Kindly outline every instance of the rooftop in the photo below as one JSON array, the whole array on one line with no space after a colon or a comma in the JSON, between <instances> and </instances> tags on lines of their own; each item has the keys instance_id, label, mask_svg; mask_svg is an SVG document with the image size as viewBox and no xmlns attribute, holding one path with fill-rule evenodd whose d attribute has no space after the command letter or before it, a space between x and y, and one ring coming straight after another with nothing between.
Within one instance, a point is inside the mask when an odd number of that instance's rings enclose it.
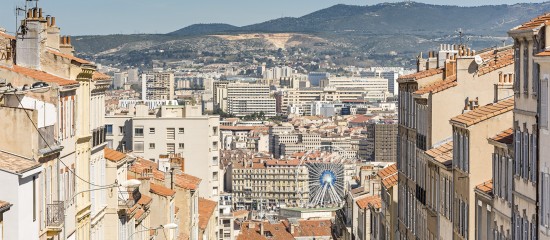
<instances>
[{"instance_id":1,"label":"rooftop","mask_svg":"<svg viewBox=\"0 0 550 240\"><path fill-rule=\"evenodd\" d=\"M197 177L188 174L182 173L174 176L174 182L176 186L186 189L191 190L196 190L199 186L201 179Z\"/></svg>"},{"instance_id":2,"label":"rooftop","mask_svg":"<svg viewBox=\"0 0 550 240\"><path fill-rule=\"evenodd\" d=\"M126 154L123 153L109 148L105 148L104 151L104 155L105 159L106 159L113 162L118 162L122 160L126 157Z\"/></svg>"},{"instance_id":3,"label":"rooftop","mask_svg":"<svg viewBox=\"0 0 550 240\"><path fill-rule=\"evenodd\" d=\"M495 136L490 139L492 140L501 143L505 144L509 144L508 145L513 143L513 133L514 133L512 128L510 128L501 132Z\"/></svg>"},{"instance_id":4,"label":"rooftop","mask_svg":"<svg viewBox=\"0 0 550 240\"><path fill-rule=\"evenodd\" d=\"M74 61L81 64L88 64L92 63L88 61L71 55L62 53L60 52L49 49L47 51L52 54L57 56L60 57L68 59L72 61Z\"/></svg>"},{"instance_id":5,"label":"rooftop","mask_svg":"<svg viewBox=\"0 0 550 240\"><path fill-rule=\"evenodd\" d=\"M514 98L513 97L494 103L479 107L473 110L457 116L450 119L451 124L459 124L463 125L467 127L474 125L483 121L510 111L514 109Z\"/></svg>"},{"instance_id":6,"label":"rooftop","mask_svg":"<svg viewBox=\"0 0 550 240\"><path fill-rule=\"evenodd\" d=\"M199 198L198 206L199 216L199 228L203 230L207 227L209 221L212 216L217 205L217 202L213 201L203 198Z\"/></svg>"},{"instance_id":7,"label":"rooftop","mask_svg":"<svg viewBox=\"0 0 550 240\"><path fill-rule=\"evenodd\" d=\"M453 157L453 143L454 142L450 141L437 147L426 151L425 153L436 161L444 165L445 166L451 166Z\"/></svg>"},{"instance_id":8,"label":"rooftop","mask_svg":"<svg viewBox=\"0 0 550 240\"><path fill-rule=\"evenodd\" d=\"M492 179L476 186L476 190L478 190L482 192L487 194L492 195L493 185L493 181Z\"/></svg>"},{"instance_id":9,"label":"rooftop","mask_svg":"<svg viewBox=\"0 0 550 240\"><path fill-rule=\"evenodd\" d=\"M7 211L12 206L13 205L8 202L0 200L0 213Z\"/></svg>"},{"instance_id":10,"label":"rooftop","mask_svg":"<svg viewBox=\"0 0 550 240\"><path fill-rule=\"evenodd\" d=\"M398 79L398 81L403 80L401 81L406 81L406 80L410 81L414 81L425 78L433 76L438 74L442 74L444 71L444 69L442 68L436 68L432 69L426 70L411 74L400 76Z\"/></svg>"},{"instance_id":11,"label":"rooftop","mask_svg":"<svg viewBox=\"0 0 550 240\"><path fill-rule=\"evenodd\" d=\"M398 183L398 176L397 165L394 163L379 171L378 174L382 181L382 183L386 189L388 189L394 186Z\"/></svg>"},{"instance_id":12,"label":"rooftop","mask_svg":"<svg viewBox=\"0 0 550 240\"><path fill-rule=\"evenodd\" d=\"M110 80L112 77L106 74L102 73L98 71L94 71L92 78L92 80L96 81L99 80Z\"/></svg>"},{"instance_id":13,"label":"rooftop","mask_svg":"<svg viewBox=\"0 0 550 240\"><path fill-rule=\"evenodd\" d=\"M478 68L478 77L510 65L514 64L514 52L513 47L509 46L502 49L494 50L489 51L480 55L486 63L482 66Z\"/></svg>"},{"instance_id":14,"label":"rooftop","mask_svg":"<svg viewBox=\"0 0 550 240\"><path fill-rule=\"evenodd\" d=\"M15 65L11 68L3 66L0 66L0 69L4 69L10 71L27 76L28 77L33 78L40 81L56 84L60 86L76 85L80 84L77 81L65 79L45 72L31 69Z\"/></svg>"},{"instance_id":15,"label":"rooftop","mask_svg":"<svg viewBox=\"0 0 550 240\"><path fill-rule=\"evenodd\" d=\"M0 152L0 170L1 170L15 174L21 174L33 169L37 168L41 166L41 164L32 160L16 155L1 151Z\"/></svg>"},{"instance_id":16,"label":"rooftop","mask_svg":"<svg viewBox=\"0 0 550 240\"><path fill-rule=\"evenodd\" d=\"M423 87L414 92L414 94L422 95L427 93L431 93L433 94L438 93L450 88L454 87L458 85L456 75L454 75L442 81L437 82L433 84Z\"/></svg>"},{"instance_id":17,"label":"rooftop","mask_svg":"<svg viewBox=\"0 0 550 240\"><path fill-rule=\"evenodd\" d=\"M368 207L369 204L376 205L381 204L381 199L379 195L374 195L372 196L366 196L361 198L356 201L356 203L360 209L364 209Z\"/></svg>"},{"instance_id":18,"label":"rooftop","mask_svg":"<svg viewBox=\"0 0 550 240\"><path fill-rule=\"evenodd\" d=\"M176 192L173 190L169 188L154 183L150 183L150 192L165 197L174 196Z\"/></svg>"},{"instance_id":19,"label":"rooftop","mask_svg":"<svg viewBox=\"0 0 550 240\"><path fill-rule=\"evenodd\" d=\"M547 25L547 21L550 21L550 13L546 13L533 19L519 26L512 29L512 31L517 30L531 30L539 28L543 26Z\"/></svg>"}]
</instances>

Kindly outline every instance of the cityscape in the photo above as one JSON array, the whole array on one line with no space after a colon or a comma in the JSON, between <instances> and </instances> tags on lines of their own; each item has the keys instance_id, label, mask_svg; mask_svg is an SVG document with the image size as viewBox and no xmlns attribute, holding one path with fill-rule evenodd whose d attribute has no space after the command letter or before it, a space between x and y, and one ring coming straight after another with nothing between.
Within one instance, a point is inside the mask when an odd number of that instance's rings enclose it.
<instances>
[{"instance_id":1,"label":"cityscape","mask_svg":"<svg viewBox=\"0 0 550 240\"><path fill-rule=\"evenodd\" d=\"M377 1L366 3L332 0L311 5L300 2L284 11L293 15L276 17L268 9L260 19L254 4L197 2L167 3L138 0L118 15L97 11L102 3L75 3L83 8L63 7L46 0L15 0L11 16L0 8L0 200L0 240L418 240L516 239L521 240L550 239L550 2L492 1ZM184 5L208 7L213 11L195 13L180 19L198 18L193 22L162 23L169 13ZM137 5L152 15L127 22L128 11L140 18ZM133 33L115 32L118 28L143 28ZM166 30L175 24L185 24L185 28ZM252 11L248 16L231 10ZM0 3L1 8L11 8L10 3Z\"/></svg>"}]
</instances>

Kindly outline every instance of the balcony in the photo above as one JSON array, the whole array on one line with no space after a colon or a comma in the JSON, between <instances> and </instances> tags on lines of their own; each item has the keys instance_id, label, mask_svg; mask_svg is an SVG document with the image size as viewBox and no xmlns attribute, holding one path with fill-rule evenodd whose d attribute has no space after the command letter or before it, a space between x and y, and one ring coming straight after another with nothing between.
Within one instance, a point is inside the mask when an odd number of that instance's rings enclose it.
<instances>
[{"instance_id":1,"label":"balcony","mask_svg":"<svg viewBox=\"0 0 550 240\"><path fill-rule=\"evenodd\" d=\"M48 231L59 232L61 231L63 223L64 223L64 202L62 201L54 201L54 203L50 204L46 204L46 227Z\"/></svg>"}]
</instances>

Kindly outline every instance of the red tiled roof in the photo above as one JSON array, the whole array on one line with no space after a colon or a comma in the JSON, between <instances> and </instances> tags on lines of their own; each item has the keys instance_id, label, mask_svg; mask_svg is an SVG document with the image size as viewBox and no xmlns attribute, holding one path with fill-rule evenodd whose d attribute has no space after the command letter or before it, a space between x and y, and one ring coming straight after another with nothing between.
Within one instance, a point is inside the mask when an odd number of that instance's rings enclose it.
<instances>
[{"instance_id":1,"label":"red tiled roof","mask_svg":"<svg viewBox=\"0 0 550 240\"><path fill-rule=\"evenodd\" d=\"M298 224L295 228L294 234L292 234L295 238L300 237L317 237L332 236L332 232L331 230L332 224L331 220L298 220ZM288 222L283 222L286 223Z\"/></svg>"},{"instance_id":2,"label":"red tiled roof","mask_svg":"<svg viewBox=\"0 0 550 240\"><path fill-rule=\"evenodd\" d=\"M543 51L537 54L536 55L536 56L541 57L545 57L550 56L550 50L545 50L547 51Z\"/></svg>"},{"instance_id":3,"label":"red tiled roof","mask_svg":"<svg viewBox=\"0 0 550 240\"><path fill-rule=\"evenodd\" d=\"M367 208L370 203L371 205L371 201L374 204L376 204L377 201L381 201L380 197L378 195L374 195L372 196L365 196L357 200L356 203L357 204L359 208L363 209Z\"/></svg>"},{"instance_id":4,"label":"red tiled roof","mask_svg":"<svg viewBox=\"0 0 550 240\"><path fill-rule=\"evenodd\" d=\"M213 201L203 198L199 198L198 206L199 216L199 228L203 230L207 227L209 221L212 216L217 205L217 202Z\"/></svg>"},{"instance_id":5,"label":"red tiled roof","mask_svg":"<svg viewBox=\"0 0 550 240\"><path fill-rule=\"evenodd\" d=\"M367 122L371 119L373 118L371 116L359 115L355 115L357 116L350 121L348 122L353 123L363 123Z\"/></svg>"},{"instance_id":6,"label":"red tiled roof","mask_svg":"<svg viewBox=\"0 0 550 240\"><path fill-rule=\"evenodd\" d=\"M21 174L39 167L41 166L41 164L37 162L30 159L24 158L20 156L0 151L0 169L4 171L16 174Z\"/></svg>"},{"instance_id":7,"label":"red tiled roof","mask_svg":"<svg viewBox=\"0 0 550 240\"><path fill-rule=\"evenodd\" d=\"M492 179L476 186L476 189L480 191L490 195L492 194L493 186L493 181Z\"/></svg>"},{"instance_id":8,"label":"red tiled roof","mask_svg":"<svg viewBox=\"0 0 550 240\"><path fill-rule=\"evenodd\" d=\"M237 236L237 240L267 240L268 238L260 234L260 224L263 224L264 228L264 232L268 232L273 236L269 239L279 240L292 240L296 239L287 231L287 226L283 222L271 223L267 221L261 223L259 222L252 222L249 221L242 223L239 235ZM252 223L254 225L252 228Z\"/></svg>"},{"instance_id":9,"label":"red tiled roof","mask_svg":"<svg viewBox=\"0 0 550 240\"><path fill-rule=\"evenodd\" d=\"M237 217L236 218L244 216L248 216L249 212L249 211L242 209L243 210L238 210L233 212L232 215L233 213L233 217Z\"/></svg>"},{"instance_id":10,"label":"red tiled roof","mask_svg":"<svg viewBox=\"0 0 550 240\"><path fill-rule=\"evenodd\" d=\"M511 30L530 30L534 29L547 25L547 22L550 21L550 13L546 13L533 19Z\"/></svg>"},{"instance_id":11,"label":"red tiled roof","mask_svg":"<svg viewBox=\"0 0 550 240\"><path fill-rule=\"evenodd\" d=\"M486 53L480 55L487 63L478 69L478 76L481 76L502 68L510 65L514 64L514 51L512 48L508 48L504 50L492 50Z\"/></svg>"},{"instance_id":12,"label":"red tiled roof","mask_svg":"<svg viewBox=\"0 0 550 240\"><path fill-rule=\"evenodd\" d=\"M15 65L11 68L9 68L4 66L0 66L0 68L30 77L40 81L56 84L60 86L75 85L79 84L77 81L65 79L60 77L55 76L51 74L41 71L31 69Z\"/></svg>"},{"instance_id":13,"label":"red tiled roof","mask_svg":"<svg viewBox=\"0 0 550 240\"><path fill-rule=\"evenodd\" d=\"M152 198L150 196L143 194L141 194L141 196L137 203L143 206L148 205L150 202L151 204Z\"/></svg>"},{"instance_id":14,"label":"red tiled roof","mask_svg":"<svg viewBox=\"0 0 550 240\"><path fill-rule=\"evenodd\" d=\"M452 163L453 155L453 143L454 142L450 141L437 147L429 150L425 151L426 154L431 157L436 161L446 166L450 166Z\"/></svg>"},{"instance_id":15,"label":"red tiled roof","mask_svg":"<svg viewBox=\"0 0 550 240\"><path fill-rule=\"evenodd\" d=\"M444 91L445 90L454 87L458 85L456 75L454 75L442 81L437 82L433 84L421 88L414 92L414 94L422 95L428 93L432 93L432 94Z\"/></svg>"},{"instance_id":16,"label":"red tiled roof","mask_svg":"<svg viewBox=\"0 0 550 240\"><path fill-rule=\"evenodd\" d=\"M93 81L102 80L110 80L112 77L106 74L102 73L98 71L94 71L92 78Z\"/></svg>"},{"instance_id":17,"label":"red tiled roof","mask_svg":"<svg viewBox=\"0 0 550 240\"><path fill-rule=\"evenodd\" d=\"M158 195L166 197L173 196L176 192L173 190L157 184L151 183L150 184L150 192Z\"/></svg>"},{"instance_id":18,"label":"red tiled roof","mask_svg":"<svg viewBox=\"0 0 550 240\"><path fill-rule=\"evenodd\" d=\"M439 74L441 74L445 71L441 68L436 68L432 69L426 70L411 74L405 75L399 77L398 80L412 80L414 81L428 77L430 77Z\"/></svg>"},{"instance_id":19,"label":"red tiled roof","mask_svg":"<svg viewBox=\"0 0 550 240\"><path fill-rule=\"evenodd\" d=\"M478 108L452 118L449 122L454 123L463 124L467 126L471 126L483 121L510 111L514 108L514 97L503 100L496 103L492 103L484 106L478 107Z\"/></svg>"},{"instance_id":20,"label":"red tiled roof","mask_svg":"<svg viewBox=\"0 0 550 240\"><path fill-rule=\"evenodd\" d=\"M199 186L201 179L197 177L187 174L183 173L181 174L176 174L174 177L174 184L179 187L190 190L196 190Z\"/></svg>"},{"instance_id":21,"label":"red tiled roof","mask_svg":"<svg viewBox=\"0 0 550 240\"><path fill-rule=\"evenodd\" d=\"M397 166L395 163L390 165L379 171L377 175L381 178L382 183L386 189L388 189L394 186L398 183Z\"/></svg>"},{"instance_id":22,"label":"red tiled roof","mask_svg":"<svg viewBox=\"0 0 550 240\"><path fill-rule=\"evenodd\" d=\"M104 155L105 159L106 159L113 162L118 162L122 160L126 157L126 154L117 151L109 148L105 148L104 151Z\"/></svg>"},{"instance_id":23,"label":"red tiled roof","mask_svg":"<svg viewBox=\"0 0 550 240\"><path fill-rule=\"evenodd\" d=\"M513 133L514 133L512 128L510 128L502 132L491 138L492 140L505 144L512 144L513 142Z\"/></svg>"},{"instance_id":24,"label":"red tiled roof","mask_svg":"<svg viewBox=\"0 0 550 240\"><path fill-rule=\"evenodd\" d=\"M0 30L0 37L3 38L14 40L16 39L15 36L8 34L4 32L1 32Z\"/></svg>"},{"instance_id":25,"label":"red tiled roof","mask_svg":"<svg viewBox=\"0 0 550 240\"><path fill-rule=\"evenodd\" d=\"M47 51L52 54L57 56L69 59L69 60L77 62L81 64L90 64L90 62L88 61L74 56L49 49Z\"/></svg>"}]
</instances>

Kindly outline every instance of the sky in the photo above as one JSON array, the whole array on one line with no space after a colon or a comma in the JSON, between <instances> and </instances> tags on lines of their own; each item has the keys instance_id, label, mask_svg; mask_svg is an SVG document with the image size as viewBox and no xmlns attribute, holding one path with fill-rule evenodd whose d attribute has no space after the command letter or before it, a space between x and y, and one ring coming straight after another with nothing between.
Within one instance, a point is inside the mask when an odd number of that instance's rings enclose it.
<instances>
[{"instance_id":1,"label":"sky","mask_svg":"<svg viewBox=\"0 0 550 240\"><path fill-rule=\"evenodd\" d=\"M47 15L55 16L57 25L61 27L62 34L73 35L95 35L149 33L167 33L195 23L226 23L238 26L248 25L282 17L299 17L318 10L337 4L360 5L371 5L383 2L400 2L404 0L277 0L273 1L257 0L120 0L40 0L39 5ZM0 0L0 26L13 34L15 27L15 6L24 6L25 0ZM545 0L425 0L415 0L419 2L444 5L476 6L480 5L511 4L522 2L544 2Z\"/></svg>"}]
</instances>

